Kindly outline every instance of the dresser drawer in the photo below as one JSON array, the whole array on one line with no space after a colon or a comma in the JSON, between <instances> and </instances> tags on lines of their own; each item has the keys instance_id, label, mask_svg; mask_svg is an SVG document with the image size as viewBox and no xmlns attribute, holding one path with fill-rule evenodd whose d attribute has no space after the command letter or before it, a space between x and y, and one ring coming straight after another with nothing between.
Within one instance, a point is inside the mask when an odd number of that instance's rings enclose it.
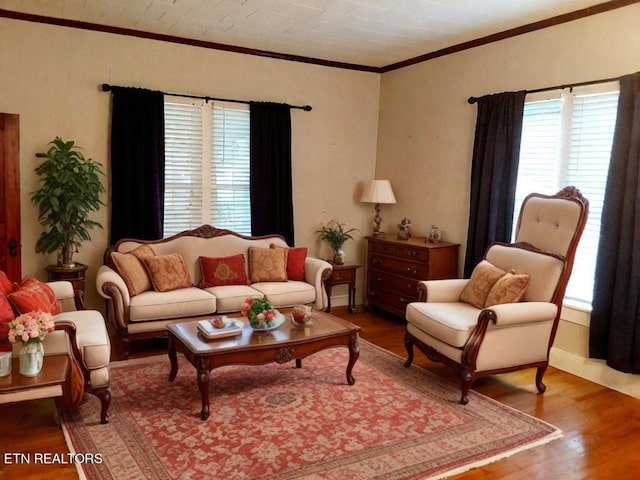
<instances>
[{"instance_id":1,"label":"dresser drawer","mask_svg":"<svg viewBox=\"0 0 640 480\"><path fill-rule=\"evenodd\" d=\"M402 294L408 295L417 296L417 286L418 280L416 279L405 278L377 271L372 271L369 280L371 286L377 288L382 288L395 291Z\"/></svg>"},{"instance_id":2,"label":"dresser drawer","mask_svg":"<svg viewBox=\"0 0 640 480\"><path fill-rule=\"evenodd\" d=\"M372 253L379 253L409 260L413 260L421 262L428 262L429 258L429 250L417 248L410 245L403 245L384 243L371 243L371 249Z\"/></svg>"},{"instance_id":3,"label":"dresser drawer","mask_svg":"<svg viewBox=\"0 0 640 480\"><path fill-rule=\"evenodd\" d=\"M371 305L386 309L400 316L404 316L407 304L418 300L417 296L405 295L379 288L373 287L369 288L367 293L368 300Z\"/></svg>"},{"instance_id":4,"label":"dresser drawer","mask_svg":"<svg viewBox=\"0 0 640 480\"><path fill-rule=\"evenodd\" d=\"M379 270L384 270L385 272L392 273L419 280L423 280L428 278L428 264L420 264L408 262L404 260L373 254L370 257L370 264L372 269Z\"/></svg>"}]
</instances>

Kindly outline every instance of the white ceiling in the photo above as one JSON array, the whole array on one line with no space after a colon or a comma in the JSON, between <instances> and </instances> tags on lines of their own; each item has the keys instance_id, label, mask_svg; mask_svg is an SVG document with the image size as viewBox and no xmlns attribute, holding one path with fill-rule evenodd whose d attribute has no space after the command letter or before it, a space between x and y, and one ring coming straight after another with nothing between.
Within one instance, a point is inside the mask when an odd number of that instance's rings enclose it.
<instances>
[{"instance_id":1,"label":"white ceiling","mask_svg":"<svg viewBox=\"0 0 640 480\"><path fill-rule=\"evenodd\" d=\"M0 0L0 9L149 32L272 52L375 67L381 67L531 23L599 4L603 0Z\"/></svg>"}]
</instances>

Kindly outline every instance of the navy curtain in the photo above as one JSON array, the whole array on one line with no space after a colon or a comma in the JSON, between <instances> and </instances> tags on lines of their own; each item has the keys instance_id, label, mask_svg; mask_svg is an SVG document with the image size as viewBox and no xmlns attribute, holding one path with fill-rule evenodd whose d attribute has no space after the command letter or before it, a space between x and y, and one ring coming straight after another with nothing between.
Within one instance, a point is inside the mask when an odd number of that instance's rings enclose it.
<instances>
[{"instance_id":1,"label":"navy curtain","mask_svg":"<svg viewBox=\"0 0 640 480\"><path fill-rule=\"evenodd\" d=\"M252 235L281 234L289 245L294 245L293 208L292 191L291 124L290 105L264 102L251 102L250 107L250 191Z\"/></svg>"},{"instance_id":2,"label":"navy curtain","mask_svg":"<svg viewBox=\"0 0 640 480\"><path fill-rule=\"evenodd\" d=\"M519 91L484 96L477 99L478 107L471 176L470 209L464 273L467 279L476 265L483 257L488 246L494 241L509 242L512 227L523 118L525 91Z\"/></svg>"},{"instance_id":3,"label":"navy curtain","mask_svg":"<svg viewBox=\"0 0 640 480\"><path fill-rule=\"evenodd\" d=\"M610 367L626 373L640 373L640 136L640 73L620 77L620 93L616 126L602 214L601 229L595 275L593 305L591 316L589 348L591 358L605 359Z\"/></svg>"},{"instance_id":4,"label":"navy curtain","mask_svg":"<svg viewBox=\"0 0 640 480\"><path fill-rule=\"evenodd\" d=\"M112 245L121 238L158 239L163 237L165 148L164 141L164 97L162 93L141 89L112 87L113 95L111 145L111 234L110 238Z\"/></svg>"}]
</instances>

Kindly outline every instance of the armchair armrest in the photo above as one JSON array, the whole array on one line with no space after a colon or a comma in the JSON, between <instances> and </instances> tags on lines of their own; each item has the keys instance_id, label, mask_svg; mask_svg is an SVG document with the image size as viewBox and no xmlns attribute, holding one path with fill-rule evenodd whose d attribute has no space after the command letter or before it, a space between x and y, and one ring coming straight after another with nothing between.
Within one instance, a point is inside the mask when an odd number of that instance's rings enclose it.
<instances>
[{"instance_id":1,"label":"armchair armrest","mask_svg":"<svg viewBox=\"0 0 640 480\"><path fill-rule=\"evenodd\" d=\"M445 303L458 301L461 293L468 282L468 279L446 279L442 280L437 280L419 281L417 287L420 301Z\"/></svg>"},{"instance_id":2,"label":"armchair armrest","mask_svg":"<svg viewBox=\"0 0 640 480\"><path fill-rule=\"evenodd\" d=\"M324 286L324 282L331 275L332 267L329 262L313 257L306 257L305 262L305 281L315 287L316 293L315 307L320 310L324 310L328 303L328 298Z\"/></svg>"},{"instance_id":3,"label":"armchair armrest","mask_svg":"<svg viewBox=\"0 0 640 480\"><path fill-rule=\"evenodd\" d=\"M511 303L495 305L482 311L481 316L487 312L493 312L492 322L499 327L538 322L551 321L555 319L558 312L556 304L545 302L519 302L517 303Z\"/></svg>"},{"instance_id":4,"label":"armchair armrest","mask_svg":"<svg viewBox=\"0 0 640 480\"><path fill-rule=\"evenodd\" d=\"M130 303L130 295L127 287L121 276L114 270L108 266L103 265L97 270L96 281L97 292L103 297L108 300L109 319L117 331L126 331L128 322L128 311Z\"/></svg>"}]
</instances>

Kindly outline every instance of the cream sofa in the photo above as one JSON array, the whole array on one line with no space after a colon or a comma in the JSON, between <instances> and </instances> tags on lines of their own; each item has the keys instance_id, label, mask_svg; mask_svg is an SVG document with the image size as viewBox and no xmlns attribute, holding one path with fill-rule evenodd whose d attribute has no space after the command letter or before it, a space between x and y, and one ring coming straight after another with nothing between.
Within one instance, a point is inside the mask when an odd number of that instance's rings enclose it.
<instances>
[{"instance_id":1,"label":"cream sofa","mask_svg":"<svg viewBox=\"0 0 640 480\"><path fill-rule=\"evenodd\" d=\"M243 236L234 232L206 225L193 230L189 230L165 239L150 241L123 239L105 251L105 263L97 272L97 291L107 300L109 322L125 343L123 357L127 359L130 340L166 335L166 324L203 317L216 313L240 312L247 297L266 298L276 309L300 304L311 304L317 309L324 309L328 302L324 281L332 273L331 263L307 256L304 262L304 281L291 280L270 282L260 282L243 285L227 285L201 288L200 257L218 258L241 254L245 256L247 270L249 266L248 254L250 247L262 248L287 247L285 240L277 235L254 237ZM114 260L114 252L124 253L131 252L147 244L158 257L178 253L184 260L192 285L168 291L158 291L154 288L132 295Z\"/></svg>"}]
</instances>

